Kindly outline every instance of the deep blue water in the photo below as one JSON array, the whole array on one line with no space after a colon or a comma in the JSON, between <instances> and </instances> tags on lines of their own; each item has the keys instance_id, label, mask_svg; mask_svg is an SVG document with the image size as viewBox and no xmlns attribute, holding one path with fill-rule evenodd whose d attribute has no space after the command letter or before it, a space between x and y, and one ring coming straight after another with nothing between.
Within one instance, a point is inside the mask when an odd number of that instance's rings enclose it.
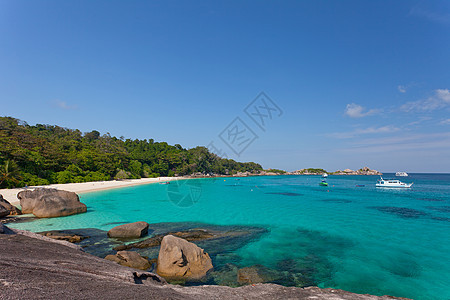
<instances>
[{"instance_id":1,"label":"deep blue water","mask_svg":"<svg viewBox=\"0 0 450 300\"><path fill-rule=\"evenodd\" d=\"M402 190L375 188L376 176L328 176L329 187L319 187L320 176L278 176L235 178L196 179L173 182L168 185L155 184L83 194L80 198L88 207L88 213L61 218L41 219L32 222L9 224L13 227L35 231L59 229L92 228L107 230L122 223L140 221L151 223L170 222L198 222L216 225L233 225L258 226L267 229L266 233L232 251L233 263L241 267L259 264L273 269L294 272L300 276L309 276L317 286L339 288L353 292L406 297L417 299L450 299L450 174L410 174L410 177L400 178L403 182L414 182L413 188ZM226 263L216 258L218 269Z\"/></svg>"}]
</instances>

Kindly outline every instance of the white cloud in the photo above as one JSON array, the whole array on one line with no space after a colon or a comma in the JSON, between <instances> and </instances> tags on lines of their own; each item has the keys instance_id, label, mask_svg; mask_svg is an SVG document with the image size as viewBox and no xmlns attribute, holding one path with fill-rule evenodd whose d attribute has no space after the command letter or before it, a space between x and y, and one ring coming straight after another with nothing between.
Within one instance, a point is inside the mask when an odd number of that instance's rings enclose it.
<instances>
[{"instance_id":1,"label":"white cloud","mask_svg":"<svg viewBox=\"0 0 450 300\"><path fill-rule=\"evenodd\" d=\"M406 86L398 85L398 88L399 92L404 93L406 93L407 89L407 87Z\"/></svg>"},{"instance_id":2,"label":"white cloud","mask_svg":"<svg viewBox=\"0 0 450 300\"><path fill-rule=\"evenodd\" d=\"M450 24L450 13L442 12L431 11L427 9L421 8L417 5L410 10L410 15L421 17L437 23L446 24L446 25Z\"/></svg>"},{"instance_id":3,"label":"white cloud","mask_svg":"<svg viewBox=\"0 0 450 300\"><path fill-rule=\"evenodd\" d=\"M445 125L450 125L450 119L445 119L447 120L442 120L440 123L440 124Z\"/></svg>"},{"instance_id":4,"label":"white cloud","mask_svg":"<svg viewBox=\"0 0 450 300\"><path fill-rule=\"evenodd\" d=\"M436 92L438 98L449 104L450 104L450 90L448 89L437 89Z\"/></svg>"},{"instance_id":5,"label":"white cloud","mask_svg":"<svg viewBox=\"0 0 450 300\"><path fill-rule=\"evenodd\" d=\"M53 101L53 104L57 107L64 110L74 110L78 108L78 106L74 105L70 105L66 102L58 99Z\"/></svg>"},{"instance_id":6,"label":"white cloud","mask_svg":"<svg viewBox=\"0 0 450 300\"><path fill-rule=\"evenodd\" d=\"M339 132L330 134L329 136L340 139L344 139L351 138L362 135L372 134L389 133L395 132L400 130L400 129L396 127L391 125L386 125L388 126L374 127L370 127L362 129L356 129L352 131L348 132Z\"/></svg>"},{"instance_id":7,"label":"white cloud","mask_svg":"<svg viewBox=\"0 0 450 300\"><path fill-rule=\"evenodd\" d=\"M400 109L407 112L416 111L432 111L437 109L446 107L446 106L450 105L450 89L438 89L434 91L434 95L431 96L426 99L406 103L400 107Z\"/></svg>"},{"instance_id":8,"label":"white cloud","mask_svg":"<svg viewBox=\"0 0 450 300\"><path fill-rule=\"evenodd\" d=\"M438 150L447 153L450 146L450 132L446 132L444 133L412 134L383 138L385 137L356 140L352 141L352 146L349 148L341 149L346 152L367 153L379 153L383 152L387 153L413 151L421 151ZM430 151L425 153L429 155Z\"/></svg>"},{"instance_id":9,"label":"white cloud","mask_svg":"<svg viewBox=\"0 0 450 300\"><path fill-rule=\"evenodd\" d=\"M371 109L367 111L365 111L365 108L357 104L353 103L349 104L348 103L345 110L345 114L350 117L353 118L359 118L375 114L379 112L379 110L377 109Z\"/></svg>"}]
</instances>

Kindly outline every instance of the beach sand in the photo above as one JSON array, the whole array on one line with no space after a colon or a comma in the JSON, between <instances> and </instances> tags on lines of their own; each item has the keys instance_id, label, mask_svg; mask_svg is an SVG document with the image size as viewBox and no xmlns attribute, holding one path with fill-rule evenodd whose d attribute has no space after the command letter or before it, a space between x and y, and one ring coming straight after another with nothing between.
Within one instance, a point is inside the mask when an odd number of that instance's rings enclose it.
<instances>
[{"instance_id":1,"label":"beach sand","mask_svg":"<svg viewBox=\"0 0 450 300\"><path fill-rule=\"evenodd\" d=\"M182 177L160 177L156 178L144 178L138 179L103 181L78 183L56 184L41 186L31 186L27 189L32 189L40 187L51 188L74 192L78 194L102 190L147 184L169 181L175 180L186 179ZM16 188L14 189L0 189L0 194L9 202L14 205L19 205L20 203L16 195L21 191L25 190L25 188Z\"/></svg>"}]
</instances>

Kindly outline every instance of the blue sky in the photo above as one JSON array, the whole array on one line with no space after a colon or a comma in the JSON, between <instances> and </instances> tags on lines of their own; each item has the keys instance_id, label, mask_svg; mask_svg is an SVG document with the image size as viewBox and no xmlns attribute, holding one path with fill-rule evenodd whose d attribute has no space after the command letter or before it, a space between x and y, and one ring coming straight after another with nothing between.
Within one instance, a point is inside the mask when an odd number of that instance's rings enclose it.
<instances>
[{"instance_id":1,"label":"blue sky","mask_svg":"<svg viewBox=\"0 0 450 300\"><path fill-rule=\"evenodd\" d=\"M331 170L368 166L382 171L435 172L450 172L450 1L144 1L0 1L0 116L12 116L33 123L54 124L87 132L94 129L117 136L178 143L188 148L213 143L230 157L238 160L259 162L266 168L298 169L308 167L319 167ZM237 116L258 137L237 156L219 136ZM266 118L263 130L243 110L263 91L281 110Z\"/></svg>"}]
</instances>

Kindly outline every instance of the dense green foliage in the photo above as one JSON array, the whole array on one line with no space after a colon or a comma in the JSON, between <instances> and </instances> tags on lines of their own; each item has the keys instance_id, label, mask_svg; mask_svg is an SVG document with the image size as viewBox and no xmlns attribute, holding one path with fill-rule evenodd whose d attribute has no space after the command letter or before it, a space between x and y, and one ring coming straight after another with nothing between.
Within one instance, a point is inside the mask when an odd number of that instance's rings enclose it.
<instances>
[{"instance_id":1,"label":"dense green foliage","mask_svg":"<svg viewBox=\"0 0 450 300\"><path fill-rule=\"evenodd\" d=\"M278 169L268 169L264 171L274 173L281 174L285 174L286 172L286 171Z\"/></svg>"},{"instance_id":2,"label":"dense green foliage","mask_svg":"<svg viewBox=\"0 0 450 300\"><path fill-rule=\"evenodd\" d=\"M12 117L0 117L0 186L8 188L27 185L41 185L53 183L63 183L164 176L187 175L195 173L210 174L234 174L238 172L261 172L262 166L253 162L245 163L237 162L230 159L223 159L212 153L205 147L198 147L190 149L184 149L179 143L173 146L163 142L156 142L152 139L148 140L119 139L108 134L102 135L96 130L84 134L80 131L55 126L38 124L33 127Z\"/></svg>"},{"instance_id":3,"label":"dense green foliage","mask_svg":"<svg viewBox=\"0 0 450 300\"><path fill-rule=\"evenodd\" d=\"M320 174L327 173L327 171L323 169L319 168L308 168L306 169L302 169L303 173L307 173Z\"/></svg>"}]
</instances>

